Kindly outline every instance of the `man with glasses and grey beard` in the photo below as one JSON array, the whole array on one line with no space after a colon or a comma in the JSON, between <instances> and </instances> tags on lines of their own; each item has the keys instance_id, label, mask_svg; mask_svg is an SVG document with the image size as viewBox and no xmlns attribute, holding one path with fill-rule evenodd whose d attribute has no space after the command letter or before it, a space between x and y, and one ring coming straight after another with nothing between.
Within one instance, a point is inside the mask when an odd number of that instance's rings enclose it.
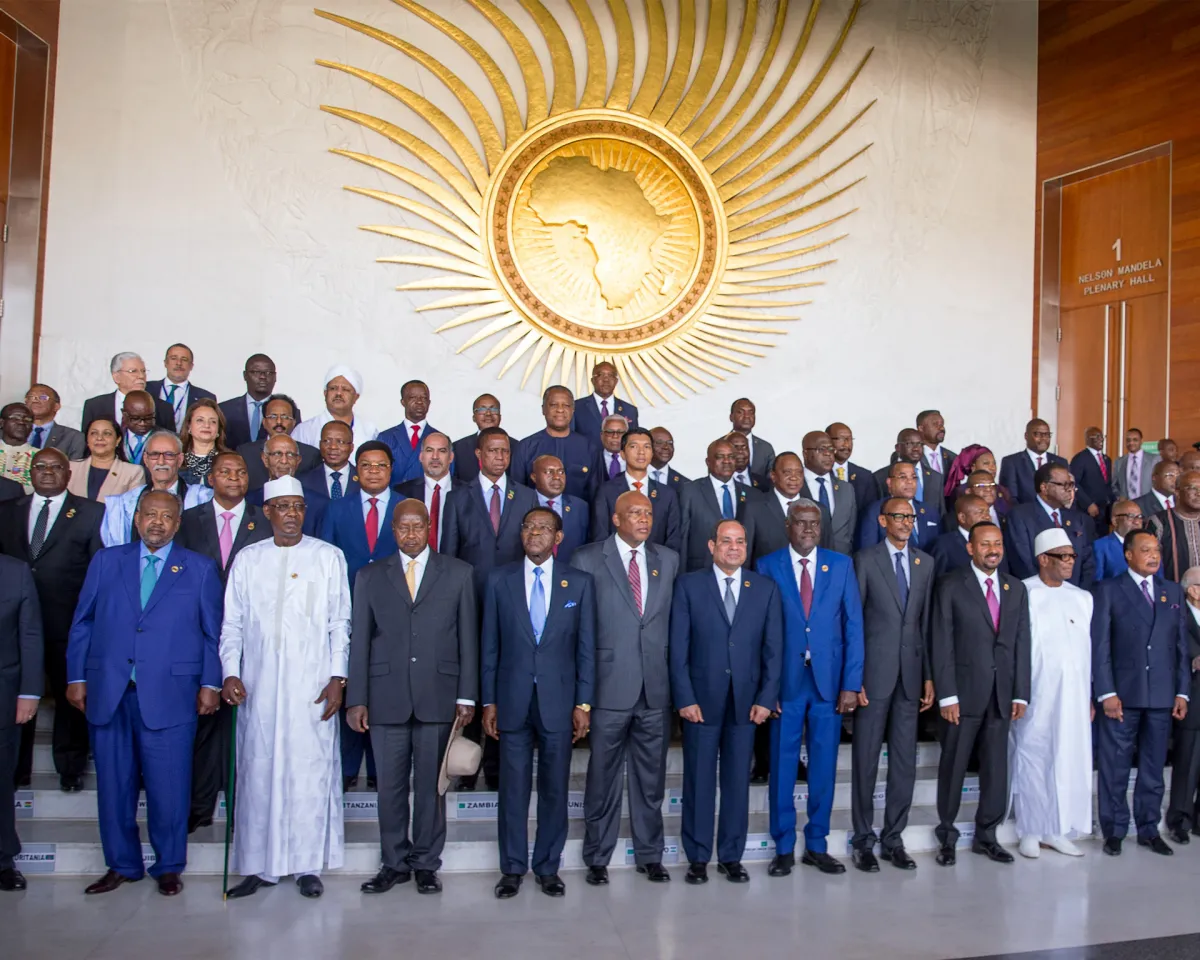
<instances>
[{"instance_id":1,"label":"man with glasses and grey beard","mask_svg":"<svg viewBox=\"0 0 1200 960\"><path fill-rule=\"evenodd\" d=\"M159 429L150 434L145 443L142 456L147 482L119 495L108 497L105 502L105 514L101 529L101 537L106 547L129 543L138 537L133 522L140 496L147 486L157 491L169 492L181 498L184 510L212 500L214 489L205 485L190 486L179 479L179 471L182 464L182 450L179 438L171 430Z\"/></svg>"},{"instance_id":2,"label":"man with glasses and grey beard","mask_svg":"<svg viewBox=\"0 0 1200 960\"><path fill-rule=\"evenodd\" d=\"M1034 547L1035 536L1044 530L1058 527L1066 533L1078 558L1069 577L1070 583L1088 590L1096 578L1091 539L1092 521L1086 514L1072 507L1075 493L1075 482L1066 464L1048 463L1035 471L1033 484L1037 494L1032 501L1018 504L1011 509L1005 529L1005 550L1012 574L1022 579L1036 576L1039 568Z\"/></svg>"}]
</instances>

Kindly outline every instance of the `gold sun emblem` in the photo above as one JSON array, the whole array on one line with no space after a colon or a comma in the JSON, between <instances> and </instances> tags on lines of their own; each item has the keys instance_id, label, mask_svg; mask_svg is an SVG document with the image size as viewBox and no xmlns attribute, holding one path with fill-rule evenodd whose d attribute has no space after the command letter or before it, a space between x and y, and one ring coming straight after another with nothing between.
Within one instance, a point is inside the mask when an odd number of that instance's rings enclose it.
<instances>
[{"instance_id":1,"label":"gold sun emblem","mask_svg":"<svg viewBox=\"0 0 1200 960\"><path fill-rule=\"evenodd\" d=\"M390 119L330 105L321 109L364 126L406 151L439 179L381 157L343 149L333 151L399 180L426 200L361 186L346 189L381 201L436 228L381 224L363 227L425 249L379 258L383 262L430 268L441 274L402 284L402 291L456 291L419 306L420 311L458 310L438 331L479 324L458 352L495 337L480 366L504 356L499 377L525 357L523 387L540 363L542 389L554 381L579 387L595 362L611 360L633 398L671 400L746 368L809 300L783 300L779 294L822 284L807 275L834 262L820 257L845 234L796 244L852 214L853 209L800 221L839 198L860 180L833 189L826 183L870 147L839 157L835 146L872 104L809 143L864 68L870 49L836 88L814 100L844 46L860 5L856 0L807 84L798 93L789 86L809 45L821 0L811 0L795 43L782 44L790 3L780 0L759 26L759 0L709 0L707 28L698 46L696 0L679 0L675 16L676 53L668 58L668 15L660 0L568 0L586 47L585 82L577 91L575 61L563 27L539 0L515 0L540 31L553 71L544 73L532 42L493 0L468 0L515 56L525 93L524 118L511 82L480 40L414 0L392 0L458 45L485 74L499 109L495 118L470 86L429 53L388 32L323 10L316 14L379 41L408 56L450 91L472 121L470 135L425 96L377 73L322 59L318 63L364 80L419 114L451 149L441 151ZM649 60L635 89L633 17L644 20ZM603 10L616 41L614 80L608 81L608 52L595 9ZM834 149L823 169L803 179L795 175ZM737 43L724 67L727 32ZM752 47L756 32L768 33L765 47ZM811 102L810 120L794 129Z\"/></svg>"}]
</instances>

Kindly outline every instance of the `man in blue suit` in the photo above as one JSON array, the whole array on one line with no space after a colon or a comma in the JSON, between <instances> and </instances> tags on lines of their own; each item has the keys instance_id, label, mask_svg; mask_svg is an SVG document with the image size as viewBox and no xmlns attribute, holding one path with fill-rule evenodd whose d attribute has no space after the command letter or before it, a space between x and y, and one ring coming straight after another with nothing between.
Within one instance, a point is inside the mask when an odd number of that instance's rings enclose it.
<instances>
[{"instance_id":1,"label":"man in blue suit","mask_svg":"<svg viewBox=\"0 0 1200 960\"><path fill-rule=\"evenodd\" d=\"M570 390L563 386L551 386L543 394L542 410L546 427L520 440L518 454L513 457L511 475L518 483L529 484L533 462L540 456L546 454L555 456L563 463L567 477L566 492L590 503L602 478L603 460L598 440L572 430L571 426L575 402Z\"/></svg>"},{"instance_id":2,"label":"man in blue suit","mask_svg":"<svg viewBox=\"0 0 1200 960\"><path fill-rule=\"evenodd\" d=\"M613 518L617 500L623 493L632 491L645 494L651 501L653 509L653 524L649 542L659 545L664 545L678 553L682 545L680 510L676 491L669 482L659 482L652 477L649 470L654 453L652 433L645 428L632 427L623 435L621 448L625 461L625 470L612 480L601 485L592 506L590 539L595 542L607 539L613 532Z\"/></svg>"},{"instance_id":3,"label":"man in blue suit","mask_svg":"<svg viewBox=\"0 0 1200 960\"><path fill-rule=\"evenodd\" d=\"M559 516L562 526L563 538L554 551L555 559L567 564L575 550L589 541L589 505L581 499L565 493L566 473L563 465L558 458L550 455L541 455L532 465L531 478L537 497L538 504L551 510Z\"/></svg>"},{"instance_id":4,"label":"man in blue suit","mask_svg":"<svg viewBox=\"0 0 1200 960\"><path fill-rule=\"evenodd\" d=\"M928 549L941 533L940 511L936 511L927 503L917 499L917 465L905 460L897 460L890 465L884 482L887 490L887 496L876 500L861 511L856 540L856 550L862 550L881 542L885 537L884 530L879 521L887 500L896 497L908 501L913 508L916 519L911 540L914 545L922 549Z\"/></svg>"},{"instance_id":5,"label":"man in blue suit","mask_svg":"<svg viewBox=\"0 0 1200 960\"><path fill-rule=\"evenodd\" d=\"M611 362L602 361L594 366L591 377L593 393L579 399L575 406L570 429L587 437L596 445L600 446L602 422L606 417L616 414L625 418L629 427L638 427L638 409L632 404L614 396L619 379L617 370Z\"/></svg>"},{"instance_id":6,"label":"man in blue suit","mask_svg":"<svg viewBox=\"0 0 1200 960\"><path fill-rule=\"evenodd\" d=\"M1119 856L1131 815L1126 797L1133 754L1138 753L1138 770L1134 793L1134 813L1138 844L1164 856L1174 853L1158 833L1164 790L1164 771L1172 718L1183 721L1188 709L1191 663L1185 617L1189 617L1179 585L1158 576L1161 558L1159 542L1150 531L1131 530L1124 542L1128 572L1095 584L1092 624L1092 686L1103 712L1097 719L1098 809L1105 854Z\"/></svg>"},{"instance_id":7,"label":"man in blue suit","mask_svg":"<svg viewBox=\"0 0 1200 960\"><path fill-rule=\"evenodd\" d=\"M1145 519L1141 509L1136 502L1128 500L1118 500L1112 507L1111 523L1112 531L1094 542L1093 551L1095 567L1095 581L1098 582L1124 573L1129 569L1124 554L1126 538L1134 531L1142 529Z\"/></svg>"},{"instance_id":8,"label":"man in blue suit","mask_svg":"<svg viewBox=\"0 0 1200 960\"><path fill-rule=\"evenodd\" d=\"M1004 532L1005 550L1013 575L1022 580L1037 575L1038 565L1034 549L1034 539L1040 531L1058 526L1067 533L1078 558L1069 582L1083 589L1089 589L1095 579L1095 565L1092 549L1092 521L1087 515L1071 507L1076 482L1066 465L1059 463L1047 463L1037 470L1034 478L1037 495L1033 501L1018 504L1011 509Z\"/></svg>"},{"instance_id":9,"label":"man in blue suit","mask_svg":"<svg viewBox=\"0 0 1200 960\"><path fill-rule=\"evenodd\" d=\"M430 393L426 384L418 380L410 380L403 385L401 391L401 402L406 415L400 423L381 432L377 439L389 446L393 459L393 471L390 482L394 486L423 476L420 460L422 442L429 434L441 431L429 424L426 419L430 404Z\"/></svg>"},{"instance_id":10,"label":"man in blue suit","mask_svg":"<svg viewBox=\"0 0 1200 960\"><path fill-rule=\"evenodd\" d=\"M1068 468L1068 463L1063 457L1048 452L1052 435L1049 425L1043 420L1034 418L1027 423L1025 431L1026 448L1020 452L1007 455L1002 458L997 482L1007 489L1015 503L1033 503L1037 499L1038 489L1034 481L1035 471L1048 464L1056 464ZM1028 576L1036 575L1036 564L1034 572ZM1080 570L1077 563L1076 571Z\"/></svg>"},{"instance_id":11,"label":"man in blue suit","mask_svg":"<svg viewBox=\"0 0 1200 960\"><path fill-rule=\"evenodd\" d=\"M319 448L322 461L312 469L294 474L303 487L306 506L303 535L319 537L323 531L325 514L331 501L354 496L360 491L358 476L350 459L353 452L353 434L349 425L339 420L333 420L322 427Z\"/></svg>"},{"instance_id":12,"label":"man in blue suit","mask_svg":"<svg viewBox=\"0 0 1200 960\"><path fill-rule=\"evenodd\" d=\"M107 874L85 890L89 894L105 893L142 878L144 871L137 819L139 782L145 785L149 834L157 859L150 871L163 895L174 896L184 888L179 875L185 868L194 740L198 715L210 715L218 709L221 678L218 648L223 608L221 576L213 560L172 543L181 521L182 505L174 494L152 490L143 495L134 514L141 541L100 551L91 560L68 640L68 702L88 715L96 769L99 823Z\"/></svg>"},{"instance_id":13,"label":"man in blue suit","mask_svg":"<svg viewBox=\"0 0 1200 960\"><path fill-rule=\"evenodd\" d=\"M340 548L346 557L349 585L352 593L358 571L365 566L396 554L398 549L392 530L392 513L394 505L405 498L388 487L393 471L391 448L379 439L360 444L355 457L360 488L356 496L345 496L330 503L325 513L320 539ZM355 731L347 724L344 707L341 713L341 750L344 791L356 785L365 751L367 757L368 789L375 788L376 772L369 737Z\"/></svg>"},{"instance_id":14,"label":"man in blue suit","mask_svg":"<svg viewBox=\"0 0 1200 960\"><path fill-rule=\"evenodd\" d=\"M787 876L795 865L796 817L791 770L797 769L802 734L807 730L809 795L802 862L830 875L843 873L846 866L826 852L843 714L854 712L862 685L864 657L863 616L855 571L850 557L817 546L821 535L821 510L814 501L801 499L790 504L787 518L789 546L759 560L757 571L775 581L781 593L785 628L779 715L771 729L770 830L777 850L768 870L770 876Z\"/></svg>"},{"instance_id":15,"label":"man in blue suit","mask_svg":"<svg viewBox=\"0 0 1200 960\"><path fill-rule=\"evenodd\" d=\"M721 803L717 829L718 870L731 882L746 883L750 878L741 861L746 841L749 813L749 781L756 727L766 722L778 701L783 648L783 617L779 591L772 579L746 569L747 541L745 530L737 520L721 520L710 543L714 566L678 577L673 600L669 651L672 695L683 722L684 767L682 841L690 866L684 880L690 884L707 883L707 864L711 858L719 765Z\"/></svg>"},{"instance_id":16,"label":"man in blue suit","mask_svg":"<svg viewBox=\"0 0 1200 960\"><path fill-rule=\"evenodd\" d=\"M494 890L498 899L516 897L530 862L528 842L528 812L532 782L534 742L538 744L537 832L531 860L536 881L546 895L560 898L566 891L557 870L568 831L568 797L572 744L587 734L594 685L595 619L594 585L592 576L554 560L553 549L562 539L561 521L554 511L538 506L525 513L520 527L524 559L494 570L488 579L481 636L483 727L489 737L499 740L501 765L498 836L501 877Z\"/></svg>"}]
</instances>

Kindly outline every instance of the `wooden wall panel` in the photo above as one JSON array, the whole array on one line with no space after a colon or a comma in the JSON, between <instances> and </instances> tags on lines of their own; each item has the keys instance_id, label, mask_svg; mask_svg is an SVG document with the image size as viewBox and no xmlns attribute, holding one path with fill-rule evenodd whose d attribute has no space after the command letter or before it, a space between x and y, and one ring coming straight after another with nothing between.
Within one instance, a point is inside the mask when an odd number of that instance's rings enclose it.
<instances>
[{"instance_id":1,"label":"wooden wall panel","mask_svg":"<svg viewBox=\"0 0 1200 960\"><path fill-rule=\"evenodd\" d=\"M1155 3L1148 0L1042 0L1039 21L1038 130L1036 202L1040 205L1043 181L1168 141L1173 143L1170 321L1170 433L1182 443L1200 440L1200 2ZM1038 209L1035 266L1040 273L1041 213ZM1035 274L1034 310L1040 310L1040 276ZM1034 336L1034 391L1037 387L1037 340Z\"/></svg>"}]
</instances>

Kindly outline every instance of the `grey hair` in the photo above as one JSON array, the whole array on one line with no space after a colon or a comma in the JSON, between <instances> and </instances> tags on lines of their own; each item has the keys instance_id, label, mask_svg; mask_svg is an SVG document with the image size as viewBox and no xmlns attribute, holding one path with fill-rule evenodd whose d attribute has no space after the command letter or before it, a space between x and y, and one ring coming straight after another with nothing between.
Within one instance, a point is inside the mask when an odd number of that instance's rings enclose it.
<instances>
[{"instance_id":1,"label":"grey hair","mask_svg":"<svg viewBox=\"0 0 1200 960\"><path fill-rule=\"evenodd\" d=\"M629 425L629 421L624 415L617 413L613 413L604 418L602 422L602 429L609 421L619 421L628 429Z\"/></svg>"},{"instance_id":2,"label":"grey hair","mask_svg":"<svg viewBox=\"0 0 1200 960\"><path fill-rule=\"evenodd\" d=\"M1184 590L1193 585L1200 585L1200 566L1194 566L1187 569L1184 573L1180 581L1180 585Z\"/></svg>"},{"instance_id":3,"label":"grey hair","mask_svg":"<svg viewBox=\"0 0 1200 960\"><path fill-rule=\"evenodd\" d=\"M132 359L142 360L141 355L135 352L122 352L113 356L110 362L110 373L114 374L120 370L125 361Z\"/></svg>"},{"instance_id":4,"label":"grey hair","mask_svg":"<svg viewBox=\"0 0 1200 960\"><path fill-rule=\"evenodd\" d=\"M789 517L795 512L802 509L810 509L820 512L820 505L812 500L807 498L797 498L789 503L788 512Z\"/></svg>"},{"instance_id":5,"label":"grey hair","mask_svg":"<svg viewBox=\"0 0 1200 960\"><path fill-rule=\"evenodd\" d=\"M165 428L155 428L147 437L145 443L148 443L160 436L169 437L174 443L178 452L182 452L182 444L180 439L177 434L170 430Z\"/></svg>"}]
</instances>

